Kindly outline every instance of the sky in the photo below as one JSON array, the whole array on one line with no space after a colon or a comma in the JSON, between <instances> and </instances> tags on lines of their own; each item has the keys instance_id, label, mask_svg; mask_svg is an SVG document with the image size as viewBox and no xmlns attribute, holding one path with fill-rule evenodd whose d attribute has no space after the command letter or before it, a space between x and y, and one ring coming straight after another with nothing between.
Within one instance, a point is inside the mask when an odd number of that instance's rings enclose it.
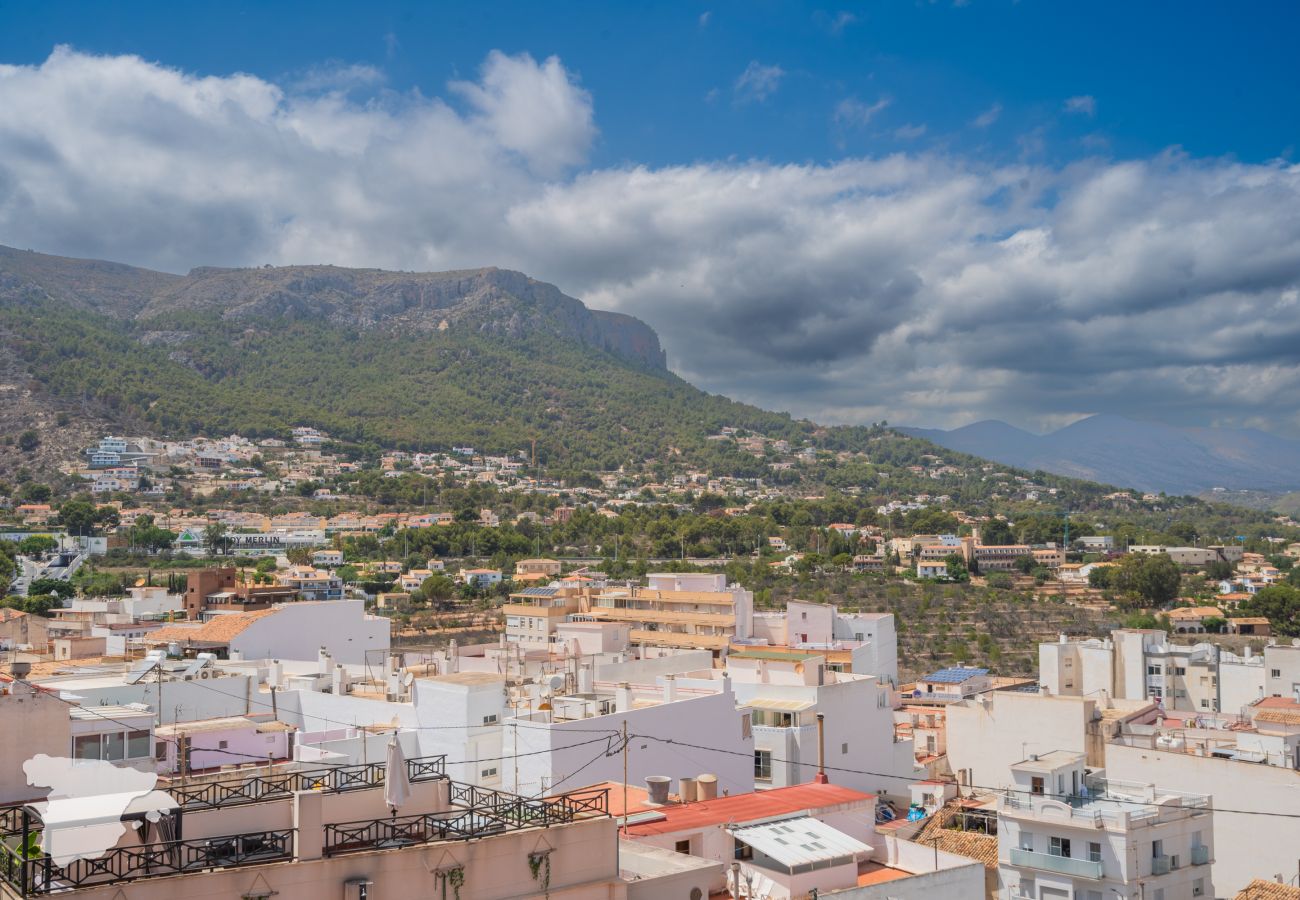
<instances>
[{"instance_id":1,"label":"sky","mask_svg":"<svg viewBox=\"0 0 1300 900\"><path fill-rule=\"evenodd\" d=\"M1292 52L1300 8L1291 3L1136 3L982 0L824 5L780 2L475 4L319 3L81 3L0 5L0 244L184 272L193 266L316 263L432 271L493 265L523 270L596 307L634 314L658 329L673 370L709 390L825 422L881 421L948 428L991 417L1041 432L1098 411L1178 424L1252 426L1300 437L1300 102L1300 55Z\"/></svg>"}]
</instances>

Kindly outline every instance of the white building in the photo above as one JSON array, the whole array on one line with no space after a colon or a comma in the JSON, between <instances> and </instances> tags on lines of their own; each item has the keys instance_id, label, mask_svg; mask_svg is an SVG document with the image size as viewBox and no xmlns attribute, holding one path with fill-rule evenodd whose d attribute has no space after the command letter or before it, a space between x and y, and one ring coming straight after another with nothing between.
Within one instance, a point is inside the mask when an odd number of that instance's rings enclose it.
<instances>
[{"instance_id":1,"label":"white building","mask_svg":"<svg viewBox=\"0 0 1300 900\"><path fill-rule=\"evenodd\" d=\"M1114 631L1109 640L1066 641L1064 634L1058 642L1039 644L1040 683L1052 693L1067 696L1100 696L1103 692L1117 699L1146 700L1160 703L1165 709L1198 712L1236 712L1264 694L1267 660L1248 650L1240 656L1208 642L1191 645L1171 644L1165 632L1157 629L1123 629ZM1268 647L1266 656L1272 651L1278 670L1290 667L1285 652L1286 648ZM1300 651L1294 654L1297 680L1300 684Z\"/></svg>"},{"instance_id":2,"label":"white building","mask_svg":"<svg viewBox=\"0 0 1300 900\"><path fill-rule=\"evenodd\" d=\"M1033 756L1012 766L1013 785L1000 799L998 809L1000 822L999 855L1000 880L1012 897L1069 900L1097 900L1140 895L1153 900L1215 896L1209 864L1214 857L1214 831L1208 796L1172 791L1143 782L1121 782L1087 770L1081 753L1055 751Z\"/></svg>"},{"instance_id":3,"label":"white building","mask_svg":"<svg viewBox=\"0 0 1300 900\"><path fill-rule=\"evenodd\" d=\"M892 613L842 613L835 605L790 600L784 612L757 612L753 614L752 637L732 641L732 650L760 647L787 648L799 651L812 651L826 658L828 669L875 676L883 682L896 687L898 680L896 623Z\"/></svg>"},{"instance_id":4,"label":"white building","mask_svg":"<svg viewBox=\"0 0 1300 900\"><path fill-rule=\"evenodd\" d=\"M756 649L728 655L724 671L693 672L675 678L679 689L732 689L738 705L749 711L754 749L753 781L761 788L773 788L809 782L818 772L818 715L822 717L826 767L835 782L857 790L905 798L910 783L918 777L912 741L896 739L893 724L893 690L871 676L828 671L824 658L810 652L797 659Z\"/></svg>"}]
</instances>

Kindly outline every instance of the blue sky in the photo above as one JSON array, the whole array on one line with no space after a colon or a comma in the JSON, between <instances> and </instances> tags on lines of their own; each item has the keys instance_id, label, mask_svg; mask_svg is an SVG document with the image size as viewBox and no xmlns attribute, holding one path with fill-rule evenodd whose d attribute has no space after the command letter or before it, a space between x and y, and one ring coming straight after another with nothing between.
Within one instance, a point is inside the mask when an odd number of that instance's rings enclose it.
<instances>
[{"instance_id":1,"label":"blue sky","mask_svg":"<svg viewBox=\"0 0 1300 900\"><path fill-rule=\"evenodd\" d=\"M1176 145L1199 157L1229 155L1252 162L1293 155L1300 125L1294 36L1300 32L1300 7L1293 3L1061 3L1038 0L974 0L966 4L897 1L863 4L739 3L391 3L288 2L7 4L0 12L0 60L37 64L60 42L97 54L129 53L207 75L244 71L275 80L289 79L326 61L370 64L384 71L392 88L439 94L447 80L472 74L490 49L559 57L595 96L601 134L590 157L595 166L634 162L661 165L737 156L792 162L938 146L1000 161L1036 150L1055 161L1098 153L1139 157ZM750 62L782 69L778 84L764 102L738 102L733 87ZM836 106L847 98L887 105L865 125L836 122ZM1094 112L1064 110L1071 97L1092 97ZM972 128L970 124L993 109L1001 110L992 125Z\"/></svg>"},{"instance_id":2,"label":"blue sky","mask_svg":"<svg viewBox=\"0 0 1300 900\"><path fill-rule=\"evenodd\" d=\"M186 272L191 266L313 263L433 270L493 265L523 270L590 304L639 316L658 330L673 370L708 390L827 422L887 421L950 428L988 417L1043 431L1101 411L1178 424L1252 426L1300 437L1300 117L1296 3L953 1L820 5L769 2L681 4L85 3L0 4L0 244Z\"/></svg>"}]
</instances>

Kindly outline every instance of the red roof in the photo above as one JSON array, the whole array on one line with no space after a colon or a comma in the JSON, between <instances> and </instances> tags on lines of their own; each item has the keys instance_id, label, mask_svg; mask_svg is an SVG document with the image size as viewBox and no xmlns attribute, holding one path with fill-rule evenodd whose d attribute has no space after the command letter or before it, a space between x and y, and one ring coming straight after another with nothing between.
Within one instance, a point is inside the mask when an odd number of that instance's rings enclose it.
<instances>
[{"instance_id":1,"label":"red roof","mask_svg":"<svg viewBox=\"0 0 1300 900\"><path fill-rule=\"evenodd\" d=\"M844 804L861 804L873 802L876 796L833 784L808 783L799 785L718 798L713 800L628 810L630 815L652 812L661 814L663 818L627 826L626 833L632 837L671 833L717 825L748 822L787 814L828 808Z\"/></svg>"}]
</instances>

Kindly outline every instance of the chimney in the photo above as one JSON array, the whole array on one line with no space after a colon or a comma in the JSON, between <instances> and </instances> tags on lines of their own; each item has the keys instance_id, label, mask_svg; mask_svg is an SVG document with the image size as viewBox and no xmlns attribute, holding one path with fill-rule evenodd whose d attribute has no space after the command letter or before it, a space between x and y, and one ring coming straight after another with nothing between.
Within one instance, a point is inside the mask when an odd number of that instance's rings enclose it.
<instances>
[{"instance_id":1,"label":"chimney","mask_svg":"<svg viewBox=\"0 0 1300 900\"><path fill-rule=\"evenodd\" d=\"M824 723L824 714L818 713L816 717L817 733L818 771L814 779L815 783L824 784L828 783L828 779L825 772L825 746Z\"/></svg>"},{"instance_id":2,"label":"chimney","mask_svg":"<svg viewBox=\"0 0 1300 900\"><path fill-rule=\"evenodd\" d=\"M677 691L674 674L669 674L665 676L663 697L663 701L666 703L674 702L677 698Z\"/></svg>"},{"instance_id":3,"label":"chimney","mask_svg":"<svg viewBox=\"0 0 1300 900\"><path fill-rule=\"evenodd\" d=\"M648 804L663 806L667 804L671 780L668 776L652 775L645 778L648 791Z\"/></svg>"},{"instance_id":4,"label":"chimney","mask_svg":"<svg viewBox=\"0 0 1300 900\"><path fill-rule=\"evenodd\" d=\"M267 676L267 682L269 687L278 687L282 681L283 675L283 667L281 661L277 659L273 659L268 669Z\"/></svg>"},{"instance_id":5,"label":"chimney","mask_svg":"<svg viewBox=\"0 0 1300 900\"><path fill-rule=\"evenodd\" d=\"M616 693L616 712L623 713L629 712L632 708L633 704L633 692L630 686L627 682L619 683Z\"/></svg>"},{"instance_id":6,"label":"chimney","mask_svg":"<svg viewBox=\"0 0 1300 900\"><path fill-rule=\"evenodd\" d=\"M337 696L348 693L350 689L350 675L342 664L336 664L334 668L332 681L333 693Z\"/></svg>"},{"instance_id":7,"label":"chimney","mask_svg":"<svg viewBox=\"0 0 1300 900\"><path fill-rule=\"evenodd\" d=\"M323 674L327 674L331 672L332 666L332 662L331 657L326 647L322 645L318 651L318 671Z\"/></svg>"},{"instance_id":8,"label":"chimney","mask_svg":"<svg viewBox=\"0 0 1300 900\"><path fill-rule=\"evenodd\" d=\"M579 693L590 694L594 689L594 672L593 667L587 664L583 664L578 668L577 683Z\"/></svg>"}]
</instances>

